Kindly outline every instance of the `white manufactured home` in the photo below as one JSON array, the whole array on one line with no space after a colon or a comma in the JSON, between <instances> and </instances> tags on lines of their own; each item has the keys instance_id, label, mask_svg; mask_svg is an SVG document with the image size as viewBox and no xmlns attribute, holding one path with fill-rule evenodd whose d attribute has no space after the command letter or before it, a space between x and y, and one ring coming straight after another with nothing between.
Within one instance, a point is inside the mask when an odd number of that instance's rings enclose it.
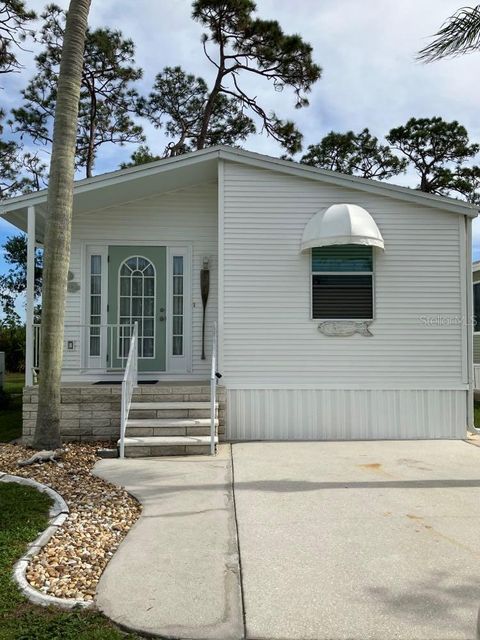
<instances>
[{"instance_id":1,"label":"white manufactured home","mask_svg":"<svg viewBox=\"0 0 480 640\"><path fill-rule=\"evenodd\" d=\"M225 440L463 438L472 422L473 389L471 227L477 209L462 202L225 147L216 147L76 182L75 186L71 258L66 310L62 400L65 404L62 432L66 438L102 439L126 434L126 444L139 455L159 451L160 442L167 451L189 452L196 445L208 448L212 357L218 355L212 370L220 372L219 407L214 420ZM0 214L29 235L29 283L24 434L28 440L34 423L39 340L45 328L33 324L33 248L43 242L46 213L46 192L40 192L4 201Z\"/></svg>"}]
</instances>

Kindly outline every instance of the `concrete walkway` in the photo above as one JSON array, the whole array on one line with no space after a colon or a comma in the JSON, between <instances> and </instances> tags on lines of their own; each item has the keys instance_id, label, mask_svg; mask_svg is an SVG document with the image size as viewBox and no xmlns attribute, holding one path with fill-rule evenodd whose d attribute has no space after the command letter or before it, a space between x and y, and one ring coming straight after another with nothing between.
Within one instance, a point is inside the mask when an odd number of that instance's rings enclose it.
<instances>
[{"instance_id":1,"label":"concrete walkway","mask_svg":"<svg viewBox=\"0 0 480 640\"><path fill-rule=\"evenodd\" d=\"M437 441L425 442L235 443L231 462L227 445L217 458L134 460L104 460L97 465L96 472L106 479L125 486L143 502L145 511L107 567L98 589L98 605L119 624L165 637L239 639L245 636L252 640L474 640L480 593L480 449L464 442ZM238 523L239 541L236 536L235 515Z\"/></svg>"},{"instance_id":2,"label":"concrete walkway","mask_svg":"<svg viewBox=\"0 0 480 640\"><path fill-rule=\"evenodd\" d=\"M199 456L184 458L104 460L95 465L95 473L106 480L125 487L143 503L143 514L112 559L102 577L97 590L97 604L104 613L120 625L142 632L160 635L164 637L226 640L242 638L243 626L235 521L232 499L230 447L221 447L218 457Z\"/></svg>"}]
</instances>

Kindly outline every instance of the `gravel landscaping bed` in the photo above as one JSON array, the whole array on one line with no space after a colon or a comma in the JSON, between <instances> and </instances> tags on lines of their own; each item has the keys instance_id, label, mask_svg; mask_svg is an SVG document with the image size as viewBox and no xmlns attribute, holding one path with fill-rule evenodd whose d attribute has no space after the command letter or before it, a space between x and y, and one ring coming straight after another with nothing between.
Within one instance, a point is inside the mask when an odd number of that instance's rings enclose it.
<instances>
[{"instance_id":1,"label":"gravel landscaping bed","mask_svg":"<svg viewBox=\"0 0 480 640\"><path fill-rule=\"evenodd\" d=\"M140 505L127 492L92 475L91 470L97 460L96 451L102 445L70 443L64 447L65 455L60 463L33 464L27 467L17 467L17 461L31 457L32 450L19 445L0 445L0 471L32 479L50 486L62 495L71 510L67 519L38 555L33 557L27 569L27 579L31 585L42 592L56 597L75 598L88 601L94 598L97 583L107 563L130 528L140 515Z\"/></svg>"}]
</instances>

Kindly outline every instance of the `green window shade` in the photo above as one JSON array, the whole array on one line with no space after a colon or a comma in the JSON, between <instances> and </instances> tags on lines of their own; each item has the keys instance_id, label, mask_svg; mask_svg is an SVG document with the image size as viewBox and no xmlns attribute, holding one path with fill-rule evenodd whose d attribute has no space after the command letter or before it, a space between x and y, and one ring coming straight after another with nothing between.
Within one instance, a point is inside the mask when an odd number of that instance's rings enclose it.
<instances>
[{"instance_id":1,"label":"green window shade","mask_svg":"<svg viewBox=\"0 0 480 640\"><path fill-rule=\"evenodd\" d=\"M353 272L357 271L364 272L371 272L373 269L373 255L371 246L355 245L334 245L330 246L312 248L312 272Z\"/></svg>"}]
</instances>

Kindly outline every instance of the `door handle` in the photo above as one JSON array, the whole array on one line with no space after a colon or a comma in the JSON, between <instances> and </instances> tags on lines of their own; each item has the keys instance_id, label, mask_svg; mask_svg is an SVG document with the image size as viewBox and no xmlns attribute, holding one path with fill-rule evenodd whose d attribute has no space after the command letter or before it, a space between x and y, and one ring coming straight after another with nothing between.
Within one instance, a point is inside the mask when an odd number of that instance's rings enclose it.
<instances>
[{"instance_id":1,"label":"door handle","mask_svg":"<svg viewBox=\"0 0 480 640\"><path fill-rule=\"evenodd\" d=\"M159 321L163 322L164 320L165 322L165 317L163 316L159 316Z\"/></svg>"}]
</instances>

